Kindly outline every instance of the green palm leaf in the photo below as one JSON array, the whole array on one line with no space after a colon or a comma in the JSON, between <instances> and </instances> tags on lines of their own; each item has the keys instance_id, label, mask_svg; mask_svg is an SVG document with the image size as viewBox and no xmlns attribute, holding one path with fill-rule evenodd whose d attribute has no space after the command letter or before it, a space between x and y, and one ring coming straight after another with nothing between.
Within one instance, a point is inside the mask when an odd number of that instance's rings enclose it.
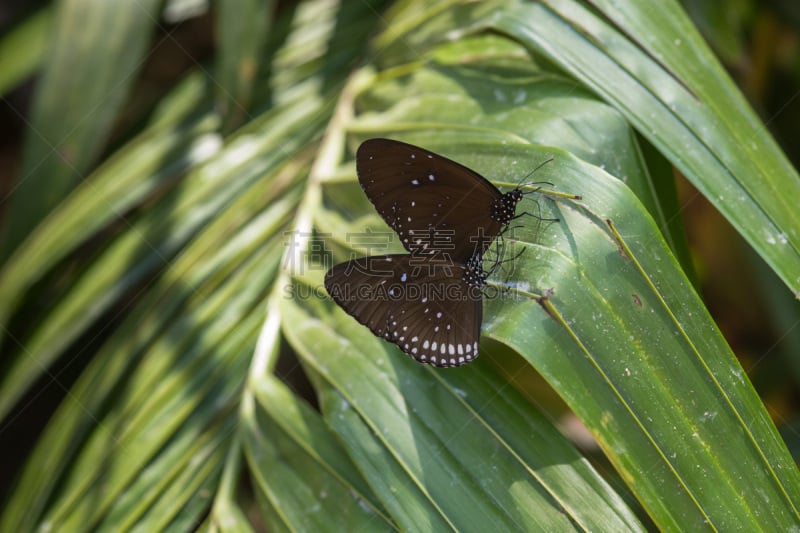
<instances>
[{"instance_id":1,"label":"green palm leaf","mask_svg":"<svg viewBox=\"0 0 800 533\"><path fill-rule=\"evenodd\" d=\"M80 88L61 96L51 80L70 74L49 54L39 99L61 99L77 115L61 115L52 101L37 101L36 125L55 124L90 141L81 149L81 181L56 173L52 198L36 195L38 175L12 196L0 290L4 374L0 380L0 414L8 422L25 415L24 397L43 379L62 384L54 365L81 355L86 365L30 452L0 514L0 529L207 530L507 530L787 529L799 521L800 475L760 399L690 283L691 274L668 162L680 169L728 218L793 292L800 290L796 212L790 205L800 181L676 4L560 2L401 2L388 9L367 3L303 2L272 19L273 3L246 2L218 17L220 42L216 67L197 66L108 158L98 154L121 101L112 97L101 113L89 113L93 99L132 72L145 53L135 42L118 63L119 39L135 31L148 36L158 17L129 17L115 34L71 22L90 0L64 0L52 14L53 46L81 34ZM419 144L469 166L502 187L515 187L538 163L553 157L532 179L551 183L520 205L529 213L503 237L508 254L522 254L494 274L487 290L480 359L459 369L439 370L417 364L355 322L326 298L321 283L327 262L346 259L354 251L346 235L387 229L357 186L351 157L360 141L381 135ZM619 477L595 467L515 383L519 363L540 373L589 430ZM36 165L42 139L28 143L22 177ZM10 39L46 29L33 23ZM15 64L5 80L31 68ZM83 72L103 72L100 82Z\"/></svg>"}]
</instances>

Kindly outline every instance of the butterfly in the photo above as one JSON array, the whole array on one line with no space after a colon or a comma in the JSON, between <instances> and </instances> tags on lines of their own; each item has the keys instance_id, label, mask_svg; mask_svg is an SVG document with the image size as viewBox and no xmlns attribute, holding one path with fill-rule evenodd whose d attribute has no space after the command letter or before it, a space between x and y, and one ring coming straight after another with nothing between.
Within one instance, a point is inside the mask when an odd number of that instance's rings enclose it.
<instances>
[{"instance_id":1,"label":"butterfly","mask_svg":"<svg viewBox=\"0 0 800 533\"><path fill-rule=\"evenodd\" d=\"M362 143L355 154L359 182L366 195L383 219L398 235L408 254L384 255L355 259L332 267L325 275L325 288L337 304L376 335L395 344L417 361L442 367L461 366L477 357L482 317L482 291L489 273L483 269L483 254L516 215L516 207L524 194L519 187L503 194L490 182L472 170L456 162L419 147L388 139L371 139Z\"/></svg>"}]
</instances>

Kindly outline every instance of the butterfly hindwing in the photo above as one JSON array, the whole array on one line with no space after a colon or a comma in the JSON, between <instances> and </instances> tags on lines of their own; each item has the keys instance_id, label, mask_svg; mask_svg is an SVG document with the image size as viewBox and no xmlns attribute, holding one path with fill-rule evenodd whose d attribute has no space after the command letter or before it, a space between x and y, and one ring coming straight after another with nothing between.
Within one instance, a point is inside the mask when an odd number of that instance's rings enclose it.
<instances>
[{"instance_id":1,"label":"butterfly hindwing","mask_svg":"<svg viewBox=\"0 0 800 533\"><path fill-rule=\"evenodd\" d=\"M417 361L443 367L462 365L477 357L482 317L482 274L471 270L477 263L463 264L432 261L410 255L383 255L352 260L335 266L326 273L325 285L328 292L343 309L378 336L392 342Z\"/></svg>"}]
</instances>

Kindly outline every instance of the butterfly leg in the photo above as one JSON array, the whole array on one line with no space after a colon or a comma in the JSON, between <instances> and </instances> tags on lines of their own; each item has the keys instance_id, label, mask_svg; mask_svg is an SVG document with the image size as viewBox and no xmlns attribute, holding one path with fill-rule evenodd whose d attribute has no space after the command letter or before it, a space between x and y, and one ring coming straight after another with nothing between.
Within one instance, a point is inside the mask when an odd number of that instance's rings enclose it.
<instances>
[{"instance_id":1,"label":"butterfly leg","mask_svg":"<svg viewBox=\"0 0 800 533\"><path fill-rule=\"evenodd\" d=\"M542 222L560 222L560 219L556 218L543 218L540 214L536 214L525 211L516 215L511 219L514 220L523 216L531 216Z\"/></svg>"}]
</instances>

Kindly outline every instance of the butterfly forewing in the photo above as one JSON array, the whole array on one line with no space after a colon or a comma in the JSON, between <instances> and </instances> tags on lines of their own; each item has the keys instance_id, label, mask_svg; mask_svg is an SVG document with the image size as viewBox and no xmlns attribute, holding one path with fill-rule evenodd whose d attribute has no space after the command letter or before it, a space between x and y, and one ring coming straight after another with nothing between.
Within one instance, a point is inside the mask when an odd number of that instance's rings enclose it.
<instances>
[{"instance_id":1,"label":"butterfly forewing","mask_svg":"<svg viewBox=\"0 0 800 533\"><path fill-rule=\"evenodd\" d=\"M521 195L518 190L503 194L486 179L463 165L418 147L387 139L370 139L361 144L357 152L357 171L361 186L382 217L398 235L404 247L412 253L432 251L446 253L455 260L465 263L475 254L482 254L514 215L515 206Z\"/></svg>"},{"instance_id":2,"label":"butterfly forewing","mask_svg":"<svg viewBox=\"0 0 800 533\"><path fill-rule=\"evenodd\" d=\"M481 289L483 282L480 272L469 271L476 263L472 262L468 265L443 261L420 260L410 255L387 255L357 259L334 266L326 275L325 284L327 291L339 305L376 335L396 344L407 354L421 362L443 367L462 365L477 357L482 315Z\"/></svg>"}]
</instances>

